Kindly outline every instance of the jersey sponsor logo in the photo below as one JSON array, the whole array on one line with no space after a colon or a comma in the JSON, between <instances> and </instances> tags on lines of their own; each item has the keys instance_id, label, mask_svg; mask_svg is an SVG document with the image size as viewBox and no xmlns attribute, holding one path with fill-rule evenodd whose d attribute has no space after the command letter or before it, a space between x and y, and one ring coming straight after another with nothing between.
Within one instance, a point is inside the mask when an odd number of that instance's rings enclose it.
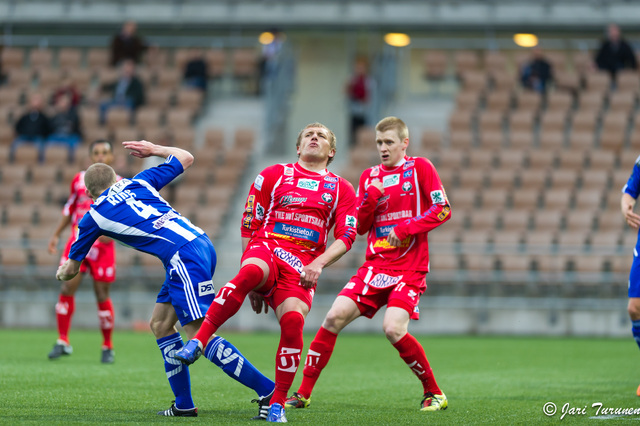
<instances>
[{"instance_id":1,"label":"jersey sponsor logo","mask_svg":"<svg viewBox=\"0 0 640 426\"><path fill-rule=\"evenodd\" d=\"M215 294L215 289L212 280L202 282L198 283L198 292L200 297L211 294Z\"/></svg>"},{"instance_id":2,"label":"jersey sponsor logo","mask_svg":"<svg viewBox=\"0 0 640 426\"><path fill-rule=\"evenodd\" d=\"M409 167L413 167L415 163L415 160L409 160L411 161L406 161L404 165L403 164L403 169L405 170L409 168Z\"/></svg>"},{"instance_id":3,"label":"jersey sponsor logo","mask_svg":"<svg viewBox=\"0 0 640 426\"><path fill-rule=\"evenodd\" d=\"M330 182L336 183L339 182L339 178L338 177L326 176L324 178L325 181Z\"/></svg>"},{"instance_id":4,"label":"jersey sponsor logo","mask_svg":"<svg viewBox=\"0 0 640 426\"><path fill-rule=\"evenodd\" d=\"M405 181L402 186L402 190L405 192L409 192L413 188L412 184L408 181Z\"/></svg>"},{"instance_id":5,"label":"jersey sponsor logo","mask_svg":"<svg viewBox=\"0 0 640 426\"><path fill-rule=\"evenodd\" d=\"M256 203L256 214L255 216L257 220L263 220L265 212L264 207L262 207L260 203Z\"/></svg>"},{"instance_id":6,"label":"jersey sponsor logo","mask_svg":"<svg viewBox=\"0 0 640 426\"><path fill-rule=\"evenodd\" d=\"M409 178L413 176L413 169L409 170L407 170L403 172L403 178Z\"/></svg>"},{"instance_id":7,"label":"jersey sponsor logo","mask_svg":"<svg viewBox=\"0 0 640 426\"><path fill-rule=\"evenodd\" d=\"M323 186L324 189L333 190L335 190L336 186L335 183L324 183Z\"/></svg>"},{"instance_id":8,"label":"jersey sponsor logo","mask_svg":"<svg viewBox=\"0 0 640 426\"><path fill-rule=\"evenodd\" d=\"M380 170L379 166L374 166L371 171L370 176L374 177L379 175Z\"/></svg>"},{"instance_id":9,"label":"jersey sponsor logo","mask_svg":"<svg viewBox=\"0 0 640 426\"><path fill-rule=\"evenodd\" d=\"M445 204L446 202L446 198L442 190L434 190L436 191L431 191L430 196L433 204Z\"/></svg>"},{"instance_id":10,"label":"jersey sponsor logo","mask_svg":"<svg viewBox=\"0 0 640 426\"><path fill-rule=\"evenodd\" d=\"M396 226L394 225L385 225L387 226L376 227L375 230L377 239L378 238L387 237L392 229Z\"/></svg>"},{"instance_id":11,"label":"jersey sponsor logo","mask_svg":"<svg viewBox=\"0 0 640 426\"><path fill-rule=\"evenodd\" d=\"M409 218L413 217L412 210L401 210L403 211L391 212L375 216L375 220L379 222L390 221Z\"/></svg>"},{"instance_id":12,"label":"jersey sponsor logo","mask_svg":"<svg viewBox=\"0 0 640 426\"><path fill-rule=\"evenodd\" d=\"M152 222L154 228L156 229L160 229L165 226L166 223L171 220L180 216L179 215L178 213L172 210L166 213L159 218Z\"/></svg>"},{"instance_id":13,"label":"jersey sponsor logo","mask_svg":"<svg viewBox=\"0 0 640 426\"><path fill-rule=\"evenodd\" d=\"M391 276L385 274L379 273L374 276L368 284L370 286L376 288L385 288L396 285L401 279L402 275L397 277Z\"/></svg>"},{"instance_id":14,"label":"jersey sponsor logo","mask_svg":"<svg viewBox=\"0 0 640 426\"><path fill-rule=\"evenodd\" d=\"M260 190L261 190L263 182L264 182L264 178L263 176L259 174L256 178L254 182L254 185L255 189Z\"/></svg>"},{"instance_id":15,"label":"jersey sponsor logo","mask_svg":"<svg viewBox=\"0 0 640 426\"><path fill-rule=\"evenodd\" d=\"M386 238L385 239L381 239L377 240L376 241L373 246L374 248L391 249L398 248L395 246L390 245ZM408 247L410 243L411 237L407 237L406 239L401 241L401 243L400 248L404 248Z\"/></svg>"},{"instance_id":16,"label":"jersey sponsor logo","mask_svg":"<svg viewBox=\"0 0 640 426\"><path fill-rule=\"evenodd\" d=\"M276 222L274 226L274 232L284 235L296 238L312 241L315 243L319 242L320 233L311 229L300 227L279 222Z\"/></svg>"},{"instance_id":17,"label":"jersey sponsor logo","mask_svg":"<svg viewBox=\"0 0 640 426\"><path fill-rule=\"evenodd\" d=\"M345 225L348 227L356 227L357 221L355 217L350 215L346 215Z\"/></svg>"},{"instance_id":18,"label":"jersey sponsor logo","mask_svg":"<svg viewBox=\"0 0 640 426\"><path fill-rule=\"evenodd\" d=\"M297 185L297 187L313 191L317 191L319 187L319 181L314 180L310 179L299 179Z\"/></svg>"},{"instance_id":19,"label":"jersey sponsor logo","mask_svg":"<svg viewBox=\"0 0 640 426\"><path fill-rule=\"evenodd\" d=\"M444 206L442 211L439 214L438 212L437 218L441 221L443 220L449 215L450 211L450 207L448 206Z\"/></svg>"},{"instance_id":20,"label":"jersey sponsor logo","mask_svg":"<svg viewBox=\"0 0 640 426\"><path fill-rule=\"evenodd\" d=\"M245 211L247 213L252 213L254 208L255 196L256 195L250 195L247 199L247 201Z\"/></svg>"},{"instance_id":21,"label":"jersey sponsor logo","mask_svg":"<svg viewBox=\"0 0 640 426\"><path fill-rule=\"evenodd\" d=\"M301 273L304 266L302 262L298 257L279 247L274 249L274 255L279 259L285 262L295 270L300 273Z\"/></svg>"},{"instance_id":22,"label":"jersey sponsor logo","mask_svg":"<svg viewBox=\"0 0 640 426\"><path fill-rule=\"evenodd\" d=\"M392 175L388 175L383 177L383 187L385 188L397 185L400 181L400 175L398 174L394 174Z\"/></svg>"},{"instance_id":23,"label":"jersey sponsor logo","mask_svg":"<svg viewBox=\"0 0 640 426\"><path fill-rule=\"evenodd\" d=\"M410 290L408 293L408 296L413 300L415 300L415 298L417 295L417 294L414 290Z\"/></svg>"},{"instance_id":24,"label":"jersey sponsor logo","mask_svg":"<svg viewBox=\"0 0 640 426\"><path fill-rule=\"evenodd\" d=\"M252 222L254 217L252 214L246 214L243 220L243 224L242 222L243 227L248 228L250 228Z\"/></svg>"},{"instance_id":25,"label":"jersey sponsor logo","mask_svg":"<svg viewBox=\"0 0 640 426\"><path fill-rule=\"evenodd\" d=\"M285 166L284 171L284 176L293 176L294 174L294 169L291 167Z\"/></svg>"},{"instance_id":26,"label":"jersey sponsor logo","mask_svg":"<svg viewBox=\"0 0 640 426\"><path fill-rule=\"evenodd\" d=\"M321 196L322 200L327 203L331 203L333 201L333 197L331 194L327 193L323 193Z\"/></svg>"},{"instance_id":27,"label":"jersey sponsor logo","mask_svg":"<svg viewBox=\"0 0 640 426\"><path fill-rule=\"evenodd\" d=\"M285 207L286 206L294 204L300 204L304 203L307 199L307 197L295 197L290 195L286 195L281 197L279 202L281 206Z\"/></svg>"}]
</instances>

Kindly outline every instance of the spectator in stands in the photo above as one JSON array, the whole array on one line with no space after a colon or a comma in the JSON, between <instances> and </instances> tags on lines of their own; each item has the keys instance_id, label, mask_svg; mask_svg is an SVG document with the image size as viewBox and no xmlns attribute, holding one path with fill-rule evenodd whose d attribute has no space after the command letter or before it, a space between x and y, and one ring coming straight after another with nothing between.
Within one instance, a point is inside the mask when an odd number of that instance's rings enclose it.
<instances>
[{"instance_id":1,"label":"spectator in stands","mask_svg":"<svg viewBox=\"0 0 640 426\"><path fill-rule=\"evenodd\" d=\"M346 91L349 103L350 125L350 144L355 144L357 130L368 123L368 118L370 114L370 103L372 92L374 88L374 81L368 74L368 64L365 58L360 58L355 61L354 73L347 84Z\"/></svg>"},{"instance_id":2,"label":"spectator in stands","mask_svg":"<svg viewBox=\"0 0 640 426\"><path fill-rule=\"evenodd\" d=\"M208 70L203 51L199 50L194 52L192 56L186 64L184 72L184 85L201 90L205 92L207 88L208 78Z\"/></svg>"},{"instance_id":3,"label":"spectator in stands","mask_svg":"<svg viewBox=\"0 0 640 426\"><path fill-rule=\"evenodd\" d=\"M545 58L541 48L536 47L531 50L531 59L523 65L521 72L521 80L524 87L531 90L544 94L546 91L548 84L553 78L553 73L552 66L549 61Z\"/></svg>"},{"instance_id":4,"label":"spectator in stands","mask_svg":"<svg viewBox=\"0 0 640 426\"><path fill-rule=\"evenodd\" d=\"M630 45L625 39L621 37L621 33L619 27L615 24L609 24L607 32L607 38L603 40L597 52L595 59L595 63L600 70L609 72L612 78L612 82L615 83L616 76L618 71L626 68L637 69L637 62L634 51Z\"/></svg>"},{"instance_id":5,"label":"spectator in stands","mask_svg":"<svg viewBox=\"0 0 640 426\"><path fill-rule=\"evenodd\" d=\"M77 88L74 80L70 77L66 77L63 81L61 86L57 89L52 96L51 100L51 104L56 105L58 104L58 100L62 97L68 98L70 102L72 108L76 108L80 104L82 97L81 93Z\"/></svg>"},{"instance_id":6,"label":"spectator in stands","mask_svg":"<svg viewBox=\"0 0 640 426\"><path fill-rule=\"evenodd\" d=\"M121 31L113 37L111 44L111 66L118 66L123 60L131 60L138 64L140 63L143 53L147 47L145 41L137 35L137 25L135 21L128 21L123 24Z\"/></svg>"},{"instance_id":7,"label":"spectator in stands","mask_svg":"<svg viewBox=\"0 0 640 426\"><path fill-rule=\"evenodd\" d=\"M125 60L121 66L120 77L114 82L103 85L102 90L110 94L112 99L101 103L100 108L100 119L103 124L107 112L110 108L117 107L126 108L133 112L145 102L145 94L144 87L141 81L135 74L135 63L131 60Z\"/></svg>"},{"instance_id":8,"label":"spectator in stands","mask_svg":"<svg viewBox=\"0 0 640 426\"><path fill-rule=\"evenodd\" d=\"M36 143L41 150L45 140L51 132L51 123L49 117L43 112L44 104L44 99L40 93L33 93L30 98L28 110L18 119L15 125L15 130L16 136L12 144L10 152L10 159L13 160L16 147L21 144L28 143ZM42 151L40 158L42 160Z\"/></svg>"},{"instance_id":9,"label":"spectator in stands","mask_svg":"<svg viewBox=\"0 0 640 426\"><path fill-rule=\"evenodd\" d=\"M70 96L59 96L55 105L55 114L51 119L51 130L52 132L45 142L50 143L64 143L68 145L70 149L74 149L81 140L80 120L76 110L72 104Z\"/></svg>"},{"instance_id":10,"label":"spectator in stands","mask_svg":"<svg viewBox=\"0 0 640 426\"><path fill-rule=\"evenodd\" d=\"M286 40L286 36L283 32L276 28L269 31L274 36L270 43L263 45L259 67L260 76L259 85L259 92L263 92L265 87L269 84L270 79L274 76L277 68L278 57L283 47Z\"/></svg>"}]
</instances>

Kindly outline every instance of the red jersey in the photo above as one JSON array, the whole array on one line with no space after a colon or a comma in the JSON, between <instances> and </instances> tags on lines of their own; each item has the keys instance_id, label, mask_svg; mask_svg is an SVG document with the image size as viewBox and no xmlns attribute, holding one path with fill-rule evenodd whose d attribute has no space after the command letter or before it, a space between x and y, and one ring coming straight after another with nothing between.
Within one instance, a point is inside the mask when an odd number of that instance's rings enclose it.
<instances>
[{"instance_id":1,"label":"red jersey","mask_svg":"<svg viewBox=\"0 0 640 426\"><path fill-rule=\"evenodd\" d=\"M387 269L428 272L429 267L428 244L428 232L450 219L451 215L449 202L439 177L433 164L426 158L405 156L401 164L392 168L378 165L365 170L360 177L357 202L358 232L362 234L368 232L366 259L364 266L374 266ZM386 238L392 228L402 242L400 247L390 246ZM384 195L376 188L369 185L375 178L383 183Z\"/></svg>"},{"instance_id":2,"label":"red jersey","mask_svg":"<svg viewBox=\"0 0 640 426\"><path fill-rule=\"evenodd\" d=\"M309 171L296 164L279 164L268 167L259 174L252 185L245 206L241 230L242 237L255 239L260 238L275 240L281 245L302 252L321 254L325 250L329 231L335 225L334 234L335 240L342 240L349 251L354 241L356 234L356 199L354 189L348 181L326 170L320 173Z\"/></svg>"}]
</instances>

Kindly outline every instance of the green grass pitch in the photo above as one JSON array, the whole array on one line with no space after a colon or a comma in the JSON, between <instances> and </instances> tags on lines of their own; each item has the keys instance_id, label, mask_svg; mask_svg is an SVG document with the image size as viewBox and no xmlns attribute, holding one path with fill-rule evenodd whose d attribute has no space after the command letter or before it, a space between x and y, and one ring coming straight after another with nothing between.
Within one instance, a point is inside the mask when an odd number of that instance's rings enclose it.
<instances>
[{"instance_id":1,"label":"green grass pitch","mask_svg":"<svg viewBox=\"0 0 640 426\"><path fill-rule=\"evenodd\" d=\"M601 402L604 408L640 408L640 400L635 393L640 380L640 354L630 335L628 339L431 336L417 336L426 351L439 383L449 400L449 410L432 413L419 412L422 387L382 334L344 334L339 337L335 353L316 386L309 409L286 411L290 423L322 425L447 424L534 424L559 423L564 404L573 410L561 422L567 424L582 424L596 418L615 423L640 420L640 415L614 416L597 413L592 404ZM72 331L73 356L50 362L47 355L55 339L55 331L0 330L0 379L0 424L62 424L95 423L124 424L256 424L248 419L257 413L253 392L234 382L203 357L191 367L193 395L199 410L199 417L194 419L161 418L155 412L169 407L172 397L164 372L159 351L151 334L119 331L115 332L116 364L100 365L100 331ZM221 334L239 348L249 360L271 378L279 336L272 333L226 333L221 329ZM549 417L542 412L546 402L556 403L558 413ZM305 354L314 333L305 333ZM301 367L291 390L296 390L301 378Z\"/></svg>"}]
</instances>

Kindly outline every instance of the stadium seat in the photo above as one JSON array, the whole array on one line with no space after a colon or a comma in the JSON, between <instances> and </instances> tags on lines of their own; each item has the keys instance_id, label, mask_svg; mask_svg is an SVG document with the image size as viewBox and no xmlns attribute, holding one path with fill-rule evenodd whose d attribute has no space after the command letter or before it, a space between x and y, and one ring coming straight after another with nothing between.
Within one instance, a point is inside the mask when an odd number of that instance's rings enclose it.
<instances>
[{"instance_id":1,"label":"stadium seat","mask_svg":"<svg viewBox=\"0 0 640 426\"><path fill-rule=\"evenodd\" d=\"M601 93L608 92L611 86L611 76L609 72L603 71L594 71L596 72L586 73L585 76L585 87L586 91L593 92L599 92Z\"/></svg>"},{"instance_id":2,"label":"stadium seat","mask_svg":"<svg viewBox=\"0 0 640 426\"><path fill-rule=\"evenodd\" d=\"M542 98L541 94L533 91L527 90L523 90L516 95L516 105L518 111L530 111L536 114L539 110L541 106L542 102Z\"/></svg>"},{"instance_id":3,"label":"stadium seat","mask_svg":"<svg viewBox=\"0 0 640 426\"><path fill-rule=\"evenodd\" d=\"M610 129L608 130L603 130L600 137L599 147L604 150L609 150L615 152L621 151L625 145L625 141L626 137L624 129Z\"/></svg>"},{"instance_id":4,"label":"stadium seat","mask_svg":"<svg viewBox=\"0 0 640 426\"><path fill-rule=\"evenodd\" d=\"M575 188L578 180L578 169L568 168L564 167L563 163L560 161L560 167L556 169L552 169L550 172L549 179L550 186L555 189L571 189Z\"/></svg>"},{"instance_id":5,"label":"stadium seat","mask_svg":"<svg viewBox=\"0 0 640 426\"><path fill-rule=\"evenodd\" d=\"M507 90L503 90L501 91L493 91L489 93L486 97L486 109L492 112L501 119L504 117L504 113L511 107L512 99L511 91ZM481 114L481 116L485 114Z\"/></svg>"},{"instance_id":6,"label":"stadium seat","mask_svg":"<svg viewBox=\"0 0 640 426\"><path fill-rule=\"evenodd\" d=\"M0 251L0 264L3 268L6 267L23 267L29 264L28 253L25 249L21 248L2 248Z\"/></svg>"},{"instance_id":7,"label":"stadium seat","mask_svg":"<svg viewBox=\"0 0 640 426\"><path fill-rule=\"evenodd\" d=\"M531 189L540 190L546 187L549 173L549 170L544 168L531 168L533 169L522 170L519 175L518 182L518 187L522 189Z\"/></svg>"},{"instance_id":8,"label":"stadium seat","mask_svg":"<svg viewBox=\"0 0 640 426\"><path fill-rule=\"evenodd\" d=\"M573 99L572 95L566 92L558 91L551 91L547 96L547 112L553 111L558 114L562 115L567 113L571 108L573 104Z\"/></svg>"},{"instance_id":9,"label":"stadium seat","mask_svg":"<svg viewBox=\"0 0 640 426\"><path fill-rule=\"evenodd\" d=\"M557 152L555 151L532 150L529 153L527 160L527 167L534 170L539 169L549 169L555 166L557 156Z\"/></svg>"},{"instance_id":10,"label":"stadium seat","mask_svg":"<svg viewBox=\"0 0 640 426\"><path fill-rule=\"evenodd\" d=\"M472 70L465 70L460 74L460 78L462 86L462 90L472 92L482 92L486 90L488 82L488 75L484 71Z\"/></svg>"},{"instance_id":11,"label":"stadium seat","mask_svg":"<svg viewBox=\"0 0 640 426\"><path fill-rule=\"evenodd\" d=\"M508 203L509 197L509 191L507 188L503 189L497 188L499 189L486 190L482 192L481 199L482 204L481 204L484 209L488 209L493 208L497 210L502 208L506 208Z\"/></svg>"},{"instance_id":12,"label":"stadium seat","mask_svg":"<svg viewBox=\"0 0 640 426\"><path fill-rule=\"evenodd\" d=\"M110 68L109 57L109 51L104 48L89 48L87 54L87 66L95 72L103 69Z\"/></svg>"},{"instance_id":13,"label":"stadium seat","mask_svg":"<svg viewBox=\"0 0 640 426\"><path fill-rule=\"evenodd\" d=\"M204 96L202 91L197 90L193 89L179 89L176 94L176 107L188 109L195 113L201 108Z\"/></svg>"},{"instance_id":14,"label":"stadium seat","mask_svg":"<svg viewBox=\"0 0 640 426\"><path fill-rule=\"evenodd\" d=\"M626 92L621 90L611 94L609 104L609 108L610 112L618 112L624 114L627 118L630 112L635 108L637 97L637 93L632 91Z\"/></svg>"},{"instance_id":15,"label":"stadium seat","mask_svg":"<svg viewBox=\"0 0 640 426\"><path fill-rule=\"evenodd\" d=\"M32 85L33 73L31 70L26 70L21 68L11 69L11 68L6 71L6 82L8 86L15 89L19 89L23 90L28 88ZM3 98L3 103L6 102Z\"/></svg>"},{"instance_id":16,"label":"stadium seat","mask_svg":"<svg viewBox=\"0 0 640 426\"><path fill-rule=\"evenodd\" d=\"M574 202L574 208L581 210L595 211L601 208L603 199L603 188L606 186L596 186L589 188L582 188L576 192Z\"/></svg>"},{"instance_id":17,"label":"stadium seat","mask_svg":"<svg viewBox=\"0 0 640 426\"><path fill-rule=\"evenodd\" d=\"M533 131L533 127L535 120L535 112L532 110L516 110L510 114L508 119L509 127L510 131Z\"/></svg>"},{"instance_id":18,"label":"stadium seat","mask_svg":"<svg viewBox=\"0 0 640 426\"><path fill-rule=\"evenodd\" d=\"M598 117L600 108L586 109L582 109L577 111L573 116L571 120L571 128L572 132L587 132L594 133L598 122Z\"/></svg>"},{"instance_id":19,"label":"stadium seat","mask_svg":"<svg viewBox=\"0 0 640 426\"><path fill-rule=\"evenodd\" d=\"M207 63L208 67L207 68L210 78L219 78L223 76L226 72L227 66L227 54L225 50L221 49L210 49L205 52L205 56Z\"/></svg>"},{"instance_id":20,"label":"stadium seat","mask_svg":"<svg viewBox=\"0 0 640 426\"><path fill-rule=\"evenodd\" d=\"M538 148L542 150L556 150L565 147L565 138L564 131L560 130L552 130L542 129L539 135Z\"/></svg>"},{"instance_id":21,"label":"stadium seat","mask_svg":"<svg viewBox=\"0 0 640 426\"><path fill-rule=\"evenodd\" d=\"M515 168L493 168L488 171L486 179L486 185L489 190L502 189L507 189L512 187L516 181L519 171Z\"/></svg>"},{"instance_id":22,"label":"stadium seat","mask_svg":"<svg viewBox=\"0 0 640 426\"><path fill-rule=\"evenodd\" d=\"M59 165L65 165L69 163L73 150L72 148L66 145L62 144L46 144L44 152L44 164L53 165L57 167Z\"/></svg>"},{"instance_id":23,"label":"stadium seat","mask_svg":"<svg viewBox=\"0 0 640 426\"><path fill-rule=\"evenodd\" d=\"M556 237L556 233L555 229L541 229L536 229L535 232L526 232L524 241L527 253L534 254L542 253L544 254L552 252L555 244Z\"/></svg>"},{"instance_id":24,"label":"stadium seat","mask_svg":"<svg viewBox=\"0 0 640 426\"><path fill-rule=\"evenodd\" d=\"M21 203L28 204L44 204L50 202L50 191L48 185L30 185L26 184L19 187L19 199Z\"/></svg>"},{"instance_id":25,"label":"stadium seat","mask_svg":"<svg viewBox=\"0 0 640 426\"><path fill-rule=\"evenodd\" d=\"M129 127L131 124L131 113L129 109L125 108L110 108L107 112L105 119L105 123L108 129L112 131L119 129L123 127Z\"/></svg>"},{"instance_id":26,"label":"stadium seat","mask_svg":"<svg viewBox=\"0 0 640 426\"><path fill-rule=\"evenodd\" d=\"M166 117L167 125L173 128L178 128L191 127L191 122L193 118L193 113L191 110L182 108L178 109L174 108L167 111Z\"/></svg>"},{"instance_id":27,"label":"stadium seat","mask_svg":"<svg viewBox=\"0 0 640 426\"><path fill-rule=\"evenodd\" d=\"M445 78L447 70L447 53L441 50L430 50L425 52L423 58L423 75L426 79L433 80L440 80Z\"/></svg>"},{"instance_id":28,"label":"stadium seat","mask_svg":"<svg viewBox=\"0 0 640 426\"><path fill-rule=\"evenodd\" d=\"M27 181L29 168L26 164L8 164L4 165L0 168L0 173L2 186L15 186L23 183Z\"/></svg>"},{"instance_id":29,"label":"stadium seat","mask_svg":"<svg viewBox=\"0 0 640 426\"><path fill-rule=\"evenodd\" d=\"M545 209L562 210L567 209L570 205L572 197L573 192L573 188L554 188L543 191L543 203Z\"/></svg>"},{"instance_id":30,"label":"stadium seat","mask_svg":"<svg viewBox=\"0 0 640 426\"><path fill-rule=\"evenodd\" d=\"M156 128L161 125L162 115L162 109L158 108L154 106L142 106L136 110L135 117L135 122L138 127L142 129L151 128Z\"/></svg>"},{"instance_id":31,"label":"stadium seat","mask_svg":"<svg viewBox=\"0 0 640 426\"><path fill-rule=\"evenodd\" d=\"M13 162L16 164L34 165L39 162L40 150L39 146L34 143L25 143L17 146L14 151Z\"/></svg>"},{"instance_id":32,"label":"stadium seat","mask_svg":"<svg viewBox=\"0 0 640 426\"><path fill-rule=\"evenodd\" d=\"M495 152L486 150L471 150L468 155L467 166L470 169L487 169L492 168L495 164Z\"/></svg>"},{"instance_id":33,"label":"stadium seat","mask_svg":"<svg viewBox=\"0 0 640 426\"><path fill-rule=\"evenodd\" d=\"M52 67L52 61L53 55L51 50L47 48L36 48L29 51L29 67L40 70L50 68Z\"/></svg>"},{"instance_id":34,"label":"stadium seat","mask_svg":"<svg viewBox=\"0 0 640 426\"><path fill-rule=\"evenodd\" d=\"M465 72L469 70L476 70L480 68L479 63L479 59L478 55L476 51L466 50L458 50L454 52L453 57L456 75L461 76Z\"/></svg>"},{"instance_id":35,"label":"stadium seat","mask_svg":"<svg viewBox=\"0 0 640 426\"><path fill-rule=\"evenodd\" d=\"M27 226L33 224L34 212L34 206L30 204L15 204L11 205L5 205L3 215L3 222L4 226Z\"/></svg>"},{"instance_id":36,"label":"stadium seat","mask_svg":"<svg viewBox=\"0 0 640 426\"><path fill-rule=\"evenodd\" d=\"M255 139L255 133L253 129L249 128L239 128L235 130L233 140L233 146L237 148L241 148L250 149L253 147ZM375 139L373 138L370 140L372 141Z\"/></svg>"},{"instance_id":37,"label":"stadium seat","mask_svg":"<svg viewBox=\"0 0 640 426\"><path fill-rule=\"evenodd\" d=\"M178 69L158 68L156 77L157 85L162 88L174 88L179 86L182 80L182 70Z\"/></svg>"},{"instance_id":38,"label":"stadium seat","mask_svg":"<svg viewBox=\"0 0 640 426\"><path fill-rule=\"evenodd\" d=\"M232 53L231 66L232 64L232 74L234 78L247 78L256 77L258 72L258 57L254 49L247 49L241 48L239 49L235 49Z\"/></svg>"},{"instance_id":39,"label":"stadium seat","mask_svg":"<svg viewBox=\"0 0 640 426\"><path fill-rule=\"evenodd\" d=\"M554 80L555 86L557 90L564 90L568 91L573 92L577 91L580 87L580 77L574 72L565 70L562 70L554 72Z\"/></svg>"},{"instance_id":40,"label":"stadium seat","mask_svg":"<svg viewBox=\"0 0 640 426\"><path fill-rule=\"evenodd\" d=\"M481 92L477 91L461 91L456 95L455 102L455 111L473 111L477 110L482 99Z\"/></svg>"},{"instance_id":41,"label":"stadium seat","mask_svg":"<svg viewBox=\"0 0 640 426\"><path fill-rule=\"evenodd\" d=\"M564 132L566 126L567 120L567 112L563 112L559 110L550 110L550 109L542 113L540 120L540 127L542 132Z\"/></svg>"},{"instance_id":42,"label":"stadium seat","mask_svg":"<svg viewBox=\"0 0 640 426\"><path fill-rule=\"evenodd\" d=\"M499 70L489 70L488 73L490 81L492 82L493 88L496 91L504 91L511 92L517 88L518 82L517 78L511 71L507 70Z\"/></svg>"},{"instance_id":43,"label":"stadium seat","mask_svg":"<svg viewBox=\"0 0 640 426\"><path fill-rule=\"evenodd\" d=\"M640 88L640 78L635 70L620 70L617 75L617 79L616 83L617 87L617 93L625 93L637 95Z\"/></svg>"},{"instance_id":44,"label":"stadium seat","mask_svg":"<svg viewBox=\"0 0 640 426\"><path fill-rule=\"evenodd\" d=\"M57 69L42 68L37 71L38 89L40 90L47 89L51 90L53 89L57 89L61 83L63 79L63 73L61 70Z\"/></svg>"},{"instance_id":45,"label":"stadium seat","mask_svg":"<svg viewBox=\"0 0 640 426\"><path fill-rule=\"evenodd\" d=\"M615 166L616 162L616 156L614 152L602 150L591 150L588 154L588 164L590 169L595 170L613 170Z\"/></svg>"},{"instance_id":46,"label":"stadium seat","mask_svg":"<svg viewBox=\"0 0 640 426\"><path fill-rule=\"evenodd\" d=\"M447 195L449 199L451 204L454 208L456 214L461 210L467 211L471 211L476 209L480 203L479 202L478 193L477 189L461 187L456 189L455 191L449 191Z\"/></svg>"},{"instance_id":47,"label":"stadium seat","mask_svg":"<svg viewBox=\"0 0 640 426\"><path fill-rule=\"evenodd\" d=\"M472 130L472 124L474 117L473 111L469 110L454 110L452 114L449 117L449 129L450 133L462 131L469 132Z\"/></svg>"},{"instance_id":48,"label":"stadium seat","mask_svg":"<svg viewBox=\"0 0 640 426\"><path fill-rule=\"evenodd\" d=\"M420 145L422 153L435 151L441 148L443 139L441 132L434 130L427 129L422 131L421 137L421 141ZM417 149L414 146L413 149Z\"/></svg>"},{"instance_id":49,"label":"stadium seat","mask_svg":"<svg viewBox=\"0 0 640 426\"><path fill-rule=\"evenodd\" d=\"M508 230L512 231L517 230L521 231L529 229L531 221L531 211L527 209L522 210L506 210L501 213L499 219L499 224L498 228L502 230ZM499 233L495 234L498 235Z\"/></svg>"},{"instance_id":50,"label":"stadium seat","mask_svg":"<svg viewBox=\"0 0 640 426\"><path fill-rule=\"evenodd\" d=\"M528 131L514 131L509 133L507 146L512 150L526 150L531 149L534 145L534 136L532 132Z\"/></svg>"},{"instance_id":51,"label":"stadium seat","mask_svg":"<svg viewBox=\"0 0 640 426\"><path fill-rule=\"evenodd\" d=\"M58 68L65 70L79 69L81 65L82 55L82 51L77 48L66 47L60 49L57 56Z\"/></svg>"},{"instance_id":52,"label":"stadium seat","mask_svg":"<svg viewBox=\"0 0 640 426\"><path fill-rule=\"evenodd\" d=\"M469 150L473 147L474 143L473 134L471 130L455 130L450 132L449 139L449 144L451 148L458 150L466 149ZM483 133L487 143L489 143L487 139L491 138L492 144L495 145L499 142L501 145L502 138L502 134L498 132L495 132L491 134Z\"/></svg>"},{"instance_id":53,"label":"stadium seat","mask_svg":"<svg viewBox=\"0 0 640 426\"><path fill-rule=\"evenodd\" d=\"M172 129L173 138L176 146L188 149L189 151L194 145L196 136L192 126L187 126L185 127L176 127Z\"/></svg>"}]
</instances>

